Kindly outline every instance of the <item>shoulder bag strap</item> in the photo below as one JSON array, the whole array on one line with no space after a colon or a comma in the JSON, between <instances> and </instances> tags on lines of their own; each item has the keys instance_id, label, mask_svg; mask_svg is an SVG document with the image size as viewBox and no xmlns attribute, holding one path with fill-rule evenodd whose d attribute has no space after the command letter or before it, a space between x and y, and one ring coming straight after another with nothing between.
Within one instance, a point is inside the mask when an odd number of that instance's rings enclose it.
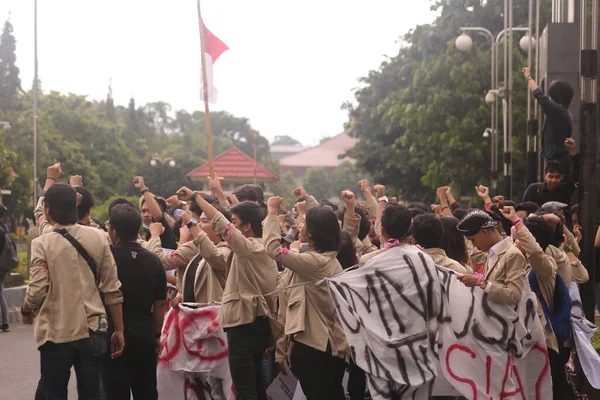
<instances>
[{"instance_id":1,"label":"shoulder bag strap","mask_svg":"<svg viewBox=\"0 0 600 400\"><path fill-rule=\"evenodd\" d=\"M54 231L60 234L72 244L81 256L82 256L89 266L94 276L96 282L96 286L100 285L99 284L99 278L97 272L97 266L94 260L85 249L65 228Z\"/></svg>"}]
</instances>

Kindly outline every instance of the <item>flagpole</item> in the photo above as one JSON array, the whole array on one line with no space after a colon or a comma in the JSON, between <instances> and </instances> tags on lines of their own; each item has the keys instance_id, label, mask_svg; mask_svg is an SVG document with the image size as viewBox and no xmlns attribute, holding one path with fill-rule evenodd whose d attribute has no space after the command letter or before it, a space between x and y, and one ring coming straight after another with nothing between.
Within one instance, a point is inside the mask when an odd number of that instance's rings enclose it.
<instances>
[{"instance_id":1,"label":"flagpole","mask_svg":"<svg viewBox=\"0 0 600 400\"><path fill-rule=\"evenodd\" d=\"M258 132L255 131L254 134L254 183L256 186L257 182L257 148L258 142L257 144L258 136Z\"/></svg>"},{"instance_id":2,"label":"flagpole","mask_svg":"<svg viewBox=\"0 0 600 400\"><path fill-rule=\"evenodd\" d=\"M201 49L201 64L203 88L203 97L205 108L205 126L207 138L207 151L210 177L213 179L215 175L214 171L213 158L214 158L213 151L209 103L208 82L206 68L204 45L204 35L203 24L201 14L200 0L197 0L197 4L199 25Z\"/></svg>"}]
</instances>

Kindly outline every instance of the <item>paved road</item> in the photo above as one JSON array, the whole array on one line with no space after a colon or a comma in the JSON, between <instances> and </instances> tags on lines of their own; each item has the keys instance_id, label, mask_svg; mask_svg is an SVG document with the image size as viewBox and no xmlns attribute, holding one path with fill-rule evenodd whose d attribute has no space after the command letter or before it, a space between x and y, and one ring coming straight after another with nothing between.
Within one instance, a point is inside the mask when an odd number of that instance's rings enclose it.
<instances>
[{"instance_id":1,"label":"paved road","mask_svg":"<svg viewBox=\"0 0 600 400\"><path fill-rule=\"evenodd\" d=\"M33 326L28 326L20 324L11 324L11 332L7 333L0 333L0 399L21 400L34 400L35 392L40 375L39 370L39 353L35 346ZM69 388L69 400L77 400L75 374L72 372Z\"/></svg>"}]
</instances>

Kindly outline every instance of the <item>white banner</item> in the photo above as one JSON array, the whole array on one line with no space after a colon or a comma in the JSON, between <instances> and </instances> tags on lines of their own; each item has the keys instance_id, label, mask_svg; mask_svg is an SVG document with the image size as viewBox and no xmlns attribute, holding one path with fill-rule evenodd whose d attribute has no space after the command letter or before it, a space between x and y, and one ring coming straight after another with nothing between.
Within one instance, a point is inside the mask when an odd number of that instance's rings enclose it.
<instances>
[{"instance_id":1,"label":"white banner","mask_svg":"<svg viewBox=\"0 0 600 400\"><path fill-rule=\"evenodd\" d=\"M357 365L366 371L369 388L373 399L389 399L394 394L403 399L427 400L432 393L434 380L441 373L454 388L468 399L517 397L534 400L552 398L551 377L544 335L536 312L537 302L527 284L518 308L490 302L487 295L479 288L469 289L457 280L455 272L435 266L431 258L415 247L400 246L389 250L369 261L361 268L328 280L331 295ZM455 393L440 393L436 390L436 395Z\"/></svg>"},{"instance_id":2,"label":"white banner","mask_svg":"<svg viewBox=\"0 0 600 400\"><path fill-rule=\"evenodd\" d=\"M219 306L212 306L195 309L180 306L178 310L172 309L166 315L161 337L161 349L157 374L159 398L167 400L192 400L209 398L215 400L231 400L235 399L233 387L228 364L228 354L227 339L225 333L218 323Z\"/></svg>"}]
</instances>

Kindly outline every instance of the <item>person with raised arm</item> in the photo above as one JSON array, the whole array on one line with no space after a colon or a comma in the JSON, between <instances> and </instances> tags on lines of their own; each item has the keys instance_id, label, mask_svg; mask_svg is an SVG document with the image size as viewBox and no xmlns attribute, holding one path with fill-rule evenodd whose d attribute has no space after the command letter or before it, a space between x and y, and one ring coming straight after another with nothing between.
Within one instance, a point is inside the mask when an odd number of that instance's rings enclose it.
<instances>
[{"instance_id":1,"label":"person with raised arm","mask_svg":"<svg viewBox=\"0 0 600 400\"><path fill-rule=\"evenodd\" d=\"M300 254L302 244L298 241L292 243L289 250L281 246L281 235L277 219L277 213L282 203L282 197L271 197L268 201L268 215L264 222L265 245L267 254L272 258L281 262L285 267L293 272L290 279L290 285L299 285L289 290L289 300L286 312L285 333L292 336L293 345L290 356L292 369L297 377L308 400L328 399L341 400L345 398L342 381L346 365L345 359L348 347L342 328L335 314L335 309L326 285L309 284L309 282L333 276L342 272L342 268L336 257L340 246L341 233L335 212L324 206L311 207L307 212L305 223L302 228L309 242L309 250Z\"/></svg>"},{"instance_id":2,"label":"person with raised arm","mask_svg":"<svg viewBox=\"0 0 600 400\"><path fill-rule=\"evenodd\" d=\"M266 399L266 390L263 377L263 358L265 351L272 344L270 324L268 318L273 315L274 303L270 296L264 296L275 291L278 272L276 263L266 253L262 238L262 224L265 214L259 203L248 201L242 202L231 208L232 222L228 221L226 217L200 195L186 187L182 187L178 192L178 196L181 200L194 202L199 205L207 219L211 221L214 229L224 238L232 252L219 315L219 322L227 334L229 357L229 365L234 386L238 400Z\"/></svg>"}]
</instances>

